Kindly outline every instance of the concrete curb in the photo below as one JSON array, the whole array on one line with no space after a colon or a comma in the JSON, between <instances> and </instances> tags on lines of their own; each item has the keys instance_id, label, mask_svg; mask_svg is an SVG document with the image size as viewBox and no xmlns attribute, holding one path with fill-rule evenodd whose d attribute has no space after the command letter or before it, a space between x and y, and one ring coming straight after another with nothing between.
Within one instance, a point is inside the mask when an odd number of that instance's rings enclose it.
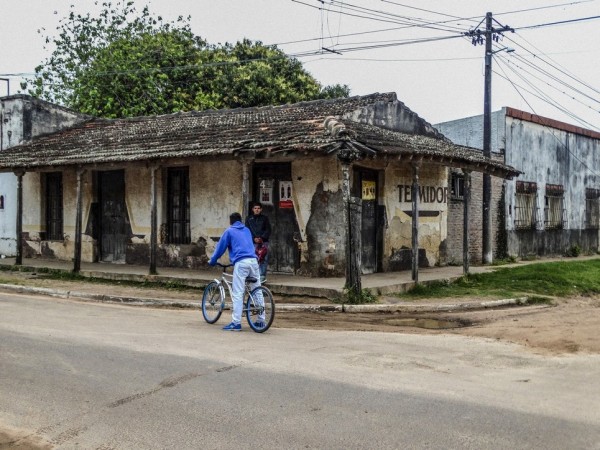
<instances>
[{"instance_id":1,"label":"concrete curb","mask_svg":"<svg viewBox=\"0 0 600 450\"><path fill-rule=\"evenodd\" d=\"M330 304L325 305L311 304L276 304L276 311L340 312L358 313L399 312L419 313L432 312L446 312L489 309L511 306L522 306L527 305L527 297L520 298L451 304L374 304L352 305ZM125 304L131 306L153 307L161 308L201 309L201 302L191 301L182 301L153 298L146 298L100 294L93 294L85 292L60 290L56 289L6 284L0 284L0 291L4 292L24 294L42 295L59 298L118 304Z\"/></svg>"}]
</instances>

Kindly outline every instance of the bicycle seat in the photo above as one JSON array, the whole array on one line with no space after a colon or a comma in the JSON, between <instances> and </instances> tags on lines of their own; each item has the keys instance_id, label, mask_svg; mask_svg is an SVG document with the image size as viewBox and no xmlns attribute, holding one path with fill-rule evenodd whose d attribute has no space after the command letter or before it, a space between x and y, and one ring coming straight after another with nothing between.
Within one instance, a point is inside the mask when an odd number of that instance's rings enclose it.
<instances>
[{"instance_id":1,"label":"bicycle seat","mask_svg":"<svg viewBox=\"0 0 600 450\"><path fill-rule=\"evenodd\" d=\"M256 277L248 276L247 278L246 276L245 282L248 283L253 283L257 282L257 278Z\"/></svg>"}]
</instances>

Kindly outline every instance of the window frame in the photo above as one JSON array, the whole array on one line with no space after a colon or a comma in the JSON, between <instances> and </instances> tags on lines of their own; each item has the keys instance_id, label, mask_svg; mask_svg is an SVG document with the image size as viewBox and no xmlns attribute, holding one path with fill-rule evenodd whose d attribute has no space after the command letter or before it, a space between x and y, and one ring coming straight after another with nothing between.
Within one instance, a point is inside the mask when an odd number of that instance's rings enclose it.
<instances>
[{"instance_id":1,"label":"window frame","mask_svg":"<svg viewBox=\"0 0 600 450\"><path fill-rule=\"evenodd\" d=\"M549 230L558 229L564 229L565 225L564 214L565 216L564 201L564 188L562 185L546 184L544 203L544 228Z\"/></svg>"},{"instance_id":2,"label":"window frame","mask_svg":"<svg viewBox=\"0 0 600 450\"><path fill-rule=\"evenodd\" d=\"M537 183L533 182L517 181L515 189L514 223L515 229L520 230L535 229L537 224Z\"/></svg>"},{"instance_id":3,"label":"window frame","mask_svg":"<svg viewBox=\"0 0 600 450\"><path fill-rule=\"evenodd\" d=\"M189 171L189 167L173 167L167 169L167 237L168 244L186 245L191 243L190 208L190 194Z\"/></svg>"},{"instance_id":4,"label":"window frame","mask_svg":"<svg viewBox=\"0 0 600 450\"><path fill-rule=\"evenodd\" d=\"M451 172L450 189L450 193L451 199L455 200L464 201L464 185L465 179L464 175L456 172Z\"/></svg>"},{"instance_id":5,"label":"window frame","mask_svg":"<svg viewBox=\"0 0 600 450\"><path fill-rule=\"evenodd\" d=\"M49 241L60 241L64 240L64 204L63 179L62 172L49 172L45 174L45 223L46 229L45 238Z\"/></svg>"},{"instance_id":6,"label":"window frame","mask_svg":"<svg viewBox=\"0 0 600 450\"><path fill-rule=\"evenodd\" d=\"M590 188L586 188L586 200L585 221L585 225L587 229L600 229L600 189Z\"/></svg>"}]
</instances>

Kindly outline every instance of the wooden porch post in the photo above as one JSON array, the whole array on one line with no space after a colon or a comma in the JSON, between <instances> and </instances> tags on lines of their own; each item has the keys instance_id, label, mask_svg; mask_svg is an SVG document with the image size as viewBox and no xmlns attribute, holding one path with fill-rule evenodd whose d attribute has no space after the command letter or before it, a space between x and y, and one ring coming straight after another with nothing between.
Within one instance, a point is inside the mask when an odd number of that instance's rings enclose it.
<instances>
[{"instance_id":1,"label":"wooden porch post","mask_svg":"<svg viewBox=\"0 0 600 450\"><path fill-rule=\"evenodd\" d=\"M463 193L463 266L463 274L469 274L469 217L470 200L471 178L471 173L469 170L463 169L464 176Z\"/></svg>"},{"instance_id":2,"label":"wooden porch post","mask_svg":"<svg viewBox=\"0 0 600 450\"><path fill-rule=\"evenodd\" d=\"M22 234L23 201L23 177L25 173L25 170L20 169L13 172L17 177L17 202L16 231L16 258L15 265L22 265L22 255L23 251Z\"/></svg>"},{"instance_id":3,"label":"wooden porch post","mask_svg":"<svg viewBox=\"0 0 600 450\"><path fill-rule=\"evenodd\" d=\"M74 264L73 273L79 273L81 265L82 227L82 198L83 194L82 183L82 178L85 173L85 169L78 167L76 171L77 181L76 215L75 230Z\"/></svg>"},{"instance_id":4,"label":"wooden porch post","mask_svg":"<svg viewBox=\"0 0 600 450\"><path fill-rule=\"evenodd\" d=\"M362 199L350 196L347 203L348 217L348 243L347 247L349 250L346 259L348 267L347 270L347 281L346 279L347 288L352 290L356 293L360 293L362 290L361 276L362 254Z\"/></svg>"},{"instance_id":5,"label":"wooden porch post","mask_svg":"<svg viewBox=\"0 0 600 450\"><path fill-rule=\"evenodd\" d=\"M157 185L156 176L157 170L161 167L157 164L150 165L151 185L151 223L150 246L150 261L149 274L153 275L157 274L156 266L157 260Z\"/></svg>"},{"instance_id":6,"label":"wooden porch post","mask_svg":"<svg viewBox=\"0 0 600 450\"><path fill-rule=\"evenodd\" d=\"M418 208L419 204L419 174L420 162L412 163L413 172L413 176L411 192L412 198L412 278L417 284L418 282L419 252L418 228L419 222L419 212Z\"/></svg>"},{"instance_id":7,"label":"wooden porch post","mask_svg":"<svg viewBox=\"0 0 600 450\"><path fill-rule=\"evenodd\" d=\"M338 154L338 158L342 165L342 190L344 210L343 214L344 222L344 227L346 231L346 246L345 250L346 254L346 276L345 287L353 291L358 294L362 291L360 267L360 255L355 245L356 243L352 236L356 234L360 235L360 231L353 234L352 229L356 230L356 226L361 226L353 223L351 211L350 174L350 165L355 159L356 155L348 150L341 150Z\"/></svg>"},{"instance_id":8,"label":"wooden porch post","mask_svg":"<svg viewBox=\"0 0 600 450\"><path fill-rule=\"evenodd\" d=\"M247 161L242 161L242 174L243 178L242 179L242 216L244 219L248 217L249 212L248 208L250 187L249 186L249 167L250 163Z\"/></svg>"}]
</instances>

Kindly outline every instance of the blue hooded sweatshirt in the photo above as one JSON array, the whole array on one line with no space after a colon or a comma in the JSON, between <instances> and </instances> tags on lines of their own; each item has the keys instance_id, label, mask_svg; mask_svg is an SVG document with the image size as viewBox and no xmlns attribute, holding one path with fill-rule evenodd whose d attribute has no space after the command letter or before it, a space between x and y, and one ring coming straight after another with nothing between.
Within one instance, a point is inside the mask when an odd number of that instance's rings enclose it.
<instances>
[{"instance_id":1,"label":"blue hooded sweatshirt","mask_svg":"<svg viewBox=\"0 0 600 450\"><path fill-rule=\"evenodd\" d=\"M250 230L239 221L237 221L228 228L221 237L209 262L209 265L214 266L219 258L225 253L225 249L229 251L229 258L232 264L242 259L249 258L256 258L255 248Z\"/></svg>"}]
</instances>

